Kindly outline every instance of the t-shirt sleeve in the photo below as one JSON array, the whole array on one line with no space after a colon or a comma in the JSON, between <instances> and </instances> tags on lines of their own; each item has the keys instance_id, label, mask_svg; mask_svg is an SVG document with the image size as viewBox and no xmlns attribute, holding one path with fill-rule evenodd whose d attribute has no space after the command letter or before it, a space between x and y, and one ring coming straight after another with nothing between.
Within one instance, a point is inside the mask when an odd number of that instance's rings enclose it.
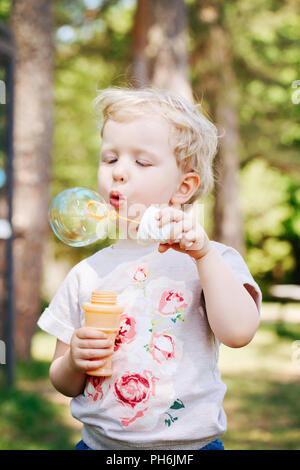
<instances>
[{"instance_id":1,"label":"t-shirt sleeve","mask_svg":"<svg viewBox=\"0 0 300 470\"><path fill-rule=\"evenodd\" d=\"M231 247L226 247L225 251L222 254L223 257L237 277L238 277L254 300L258 310L260 316L261 314L262 294L260 289L258 285L252 276L246 263L241 255L238 251Z\"/></svg>"},{"instance_id":2,"label":"t-shirt sleeve","mask_svg":"<svg viewBox=\"0 0 300 470\"><path fill-rule=\"evenodd\" d=\"M63 342L67 344L70 344L71 337L75 329L79 328L81 325L81 311L78 298L79 288L79 281L76 267L73 267L66 277L48 306L41 315L37 323L40 328L46 332L56 337Z\"/></svg>"},{"instance_id":3,"label":"t-shirt sleeve","mask_svg":"<svg viewBox=\"0 0 300 470\"><path fill-rule=\"evenodd\" d=\"M262 294L260 289L258 285L252 276L246 263L241 255L238 251L233 248L228 246L222 245L222 249L217 248L225 261L231 268L234 273L238 278L247 290L254 300L258 310L260 316L261 314ZM205 299L202 290L201 300L201 304L205 306Z\"/></svg>"}]
</instances>

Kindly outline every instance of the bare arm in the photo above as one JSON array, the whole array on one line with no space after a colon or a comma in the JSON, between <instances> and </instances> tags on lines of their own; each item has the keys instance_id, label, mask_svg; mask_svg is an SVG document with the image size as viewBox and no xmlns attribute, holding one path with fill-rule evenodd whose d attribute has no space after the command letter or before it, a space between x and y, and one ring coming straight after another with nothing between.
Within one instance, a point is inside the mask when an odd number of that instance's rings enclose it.
<instances>
[{"instance_id":1,"label":"bare arm","mask_svg":"<svg viewBox=\"0 0 300 470\"><path fill-rule=\"evenodd\" d=\"M103 358L112 354L113 350L111 341L109 341L104 333L96 329L88 327L84 327L74 331L70 345L69 345L57 339L56 350L50 368L50 379L54 387L62 394L71 397L75 397L82 393L85 384L86 376L86 371L96 369L103 366L107 360Z\"/></svg>"},{"instance_id":2,"label":"bare arm","mask_svg":"<svg viewBox=\"0 0 300 470\"><path fill-rule=\"evenodd\" d=\"M70 361L70 346L66 344L57 339L56 348L50 369L50 379L54 387L62 394L70 397L74 397L82 393L84 386L86 376L85 373L81 373L73 368Z\"/></svg>"},{"instance_id":3,"label":"bare arm","mask_svg":"<svg viewBox=\"0 0 300 470\"><path fill-rule=\"evenodd\" d=\"M175 250L190 255L196 262L197 268L204 294L208 319L211 328L217 338L225 345L236 348L244 346L251 341L259 324L259 314L254 300L246 289L216 249L209 243L209 239L203 227L190 215L170 206L160 210L156 216L158 227L162 227L171 222L176 222L170 233L170 239L165 243L159 245L159 252L163 253L171 247ZM179 243L175 240L180 236Z\"/></svg>"},{"instance_id":4,"label":"bare arm","mask_svg":"<svg viewBox=\"0 0 300 470\"><path fill-rule=\"evenodd\" d=\"M207 315L209 323L216 337L225 345L235 348L242 347L249 343L253 337L259 325L259 314L254 300L240 281L215 248L211 247L206 255L196 261L198 271L205 298Z\"/></svg>"}]
</instances>

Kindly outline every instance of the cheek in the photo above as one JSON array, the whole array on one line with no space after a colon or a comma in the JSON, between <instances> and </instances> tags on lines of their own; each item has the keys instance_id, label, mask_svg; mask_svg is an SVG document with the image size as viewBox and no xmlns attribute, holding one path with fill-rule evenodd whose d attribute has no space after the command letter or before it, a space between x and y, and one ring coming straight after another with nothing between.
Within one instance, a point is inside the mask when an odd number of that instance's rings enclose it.
<instances>
[{"instance_id":1,"label":"cheek","mask_svg":"<svg viewBox=\"0 0 300 470\"><path fill-rule=\"evenodd\" d=\"M105 189L106 185L108 182L108 178L104 169L105 168L99 168L98 171L97 176L98 188Z\"/></svg>"},{"instance_id":2,"label":"cheek","mask_svg":"<svg viewBox=\"0 0 300 470\"><path fill-rule=\"evenodd\" d=\"M169 183L167 178L160 174L159 176L157 173L154 175L150 175L140 184L138 189L139 193L143 195L148 204L150 202L154 204L156 203L167 204L169 201L172 194L172 190L173 186Z\"/></svg>"},{"instance_id":3,"label":"cheek","mask_svg":"<svg viewBox=\"0 0 300 470\"><path fill-rule=\"evenodd\" d=\"M157 194L164 198L168 197L172 192L172 189L174 185L173 182L173 177L172 173L166 174L162 172L158 175L156 175L156 177L151 179L151 183L150 184L154 190L156 190Z\"/></svg>"}]
</instances>

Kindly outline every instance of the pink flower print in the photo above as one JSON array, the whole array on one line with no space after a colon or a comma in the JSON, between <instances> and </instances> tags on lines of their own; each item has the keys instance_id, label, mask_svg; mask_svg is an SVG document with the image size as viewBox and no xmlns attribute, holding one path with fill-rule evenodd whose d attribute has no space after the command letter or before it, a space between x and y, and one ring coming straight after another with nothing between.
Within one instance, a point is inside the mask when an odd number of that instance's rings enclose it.
<instances>
[{"instance_id":1,"label":"pink flower print","mask_svg":"<svg viewBox=\"0 0 300 470\"><path fill-rule=\"evenodd\" d=\"M147 265L143 264L144 265L134 265L130 270L130 276L136 285L143 288L144 294L145 297L146 295L145 288L145 284L149 276L150 269L149 269Z\"/></svg>"},{"instance_id":2,"label":"pink flower print","mask_svg":"<svg viewBox=\"0 0 300 470\"><path fill-rule=\"evenodd\" d=\"M146 273L144 268L139 266L133 275L133 279L137 282L139 283L145 281L147 279L148 273Z\"/></svg>"},{"instance_id":3,"label":"pink flower print","mask_svg":"<svg viewBox=\"0 0 300 470\"><path fill-rule=\"evenodd\" d=\"M173 280L165 277L161 277L157 279L150 281L147 288L149 299L150 307L152 310L152 316L160 318L163 324L163 329L166 329L166 323L170 326L169 320L170 321L175 324L177 321L184 322L186 317L189 313L189 306L192 304L193 296L192 290L188 289L185 282ZM158 332L158 328L156 328L152 331Z\"/></svg>"},{"instance_id":4,"label":"pink flower print","mask_svg":"<svg viewBox=\"0 0 300 470\"><path fill-rule=\"evenodd\" d=\"M152 356L154 360L158 362L158 363L162 363L164 360L168 360L175 357L175 344L173 338L169 335L164 332L159 333L153 333L151 342L148 349Z\"/></svg>"},{"instance_id":5,"label":"pink flower print","mask_svg":"<svg viewBox=\"0 0 300 470\"><path fill-rule=\"evenodd\" d=\"M114 352L118 350L121 345L122 344L127 343L131 343L134 339L136 335L136 332L135 327L136 323L135 319L131 316L128 316L127 314L123 314L121 315L120 324L120 328L115 340L114 351Z\"/></svg>"},{"instance_id":6,"label":"pink flower print","mask_svg":"<svg viewBox=\"0 0 300 470\"><path fill-rule=\"evenodd\" d=\"M158 308L159 313L166 316L173 316L179 312L180 314L184 311L182 310L187 307L187 303L184 302L184 298L182 293L177 291L174 289L170 291L164 291L161 297Z\"/></svg>"},{"instance_id":7,"label":"pink flower print","mask_svg":"<svg viewBox=\"0 0 300 470\"><path fill-rule=\"evenodd\" d=\"M138 418L142 418L148 410L148 408L146 408L143 410L138 411L134 417L132 418L122 418L122 424L123 426L127 426L133 422Z\"/></svg>"}]
</instances>

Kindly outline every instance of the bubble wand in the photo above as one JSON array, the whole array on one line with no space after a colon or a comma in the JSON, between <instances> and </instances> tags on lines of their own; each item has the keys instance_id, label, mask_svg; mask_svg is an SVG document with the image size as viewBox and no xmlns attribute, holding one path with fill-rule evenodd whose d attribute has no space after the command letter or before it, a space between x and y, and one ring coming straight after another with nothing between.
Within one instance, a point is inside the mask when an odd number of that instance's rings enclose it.
<instances>
[{"instance_id":1,"label":"bubble wand","mask_svg":"<svg viewBox=\"0 0 300 470\"><path fill-rule=\"evenodd\" d=\"M93 200L88 202L87 207L87 211L90 217L92 217L96 219L101 220L107 217L111 220L116 220L117 218L133 222L139 225L140 223L141 222L132 219L121 216L114 210L108 210L107 205L98 201L93 201ZM101 216L90 212L90 207L93 205L104 206L105 213Z\"/></svg>"}]
</instances>

